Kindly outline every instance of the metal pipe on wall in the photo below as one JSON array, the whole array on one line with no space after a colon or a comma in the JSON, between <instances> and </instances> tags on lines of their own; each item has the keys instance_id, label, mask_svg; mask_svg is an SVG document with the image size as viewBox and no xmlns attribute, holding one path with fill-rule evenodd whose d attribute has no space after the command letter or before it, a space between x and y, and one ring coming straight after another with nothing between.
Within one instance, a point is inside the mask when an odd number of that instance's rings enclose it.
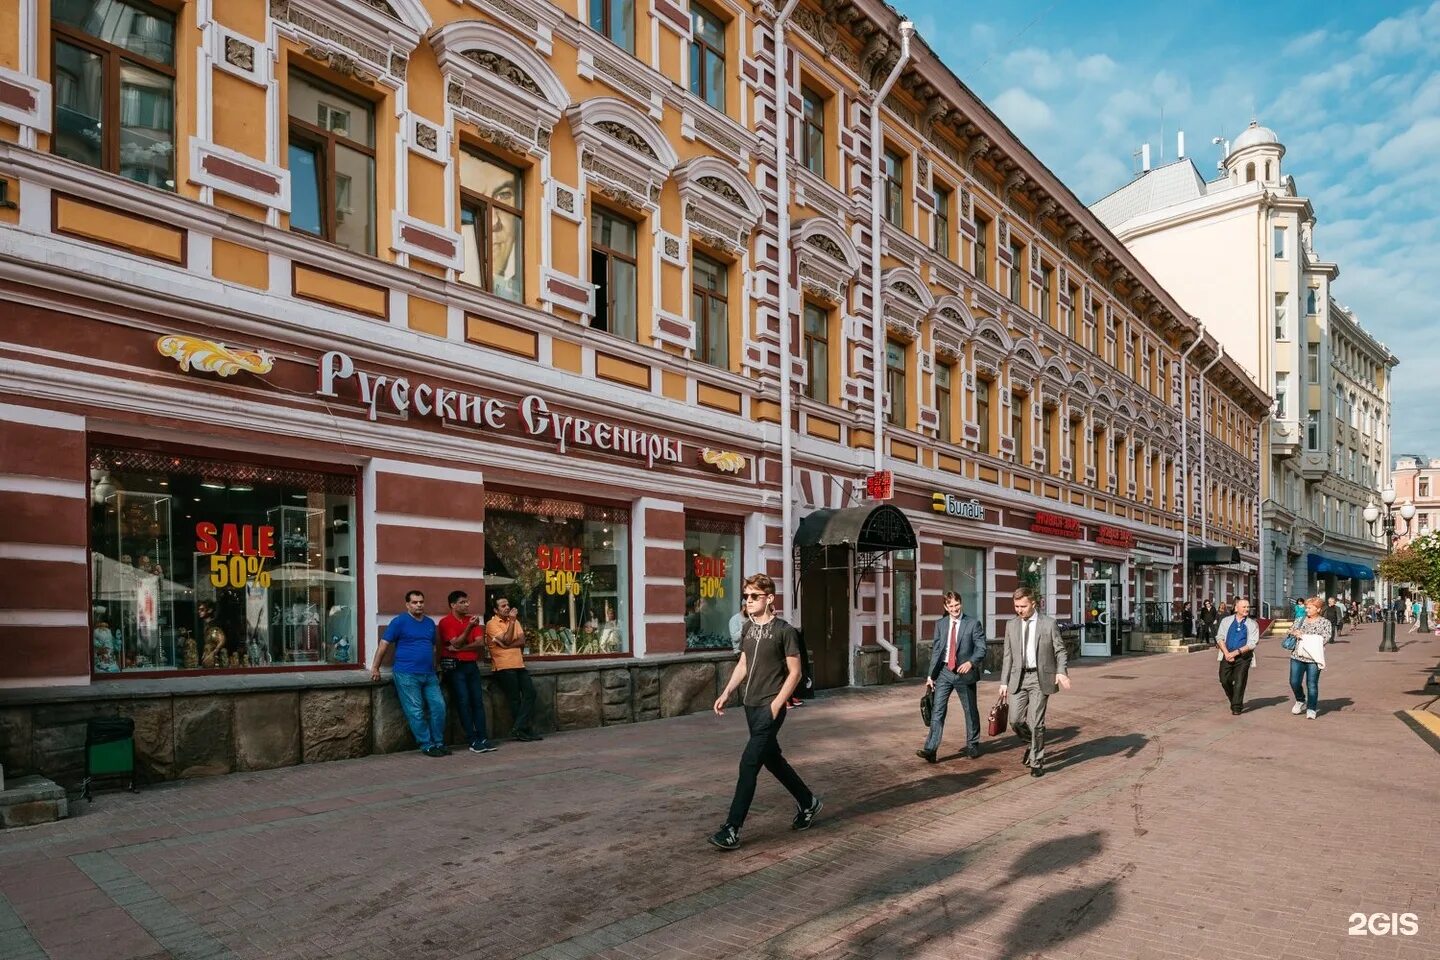
<instances>
[{"instance_id":1,"label":"metal pipe on wall","mask_svg":"<svg viewBox=\"0 0 1440 960\"><path fill-rule=\"evenodd\" d=\"M788 167L789 163L788 62L785 34L786 23L800 0L789 0L776 18L772 33L775 50L776 92L776 122L777 238L778 307L779 313L781 456L782 588L786 615L792 623L800 623L794 578L793 540L794 536L793 486L792 395L790 374L792 346L790 311L790 290L792 257Z\"/></svg>"},{"instance_id":2,"label":"metal pipe on wall","mask_svg":"<svg viewBox=\"0 0 1440 960\"><path fill-rule=\"evenodd\" d=\"M1182 484L1182 602L1190 604L1190 581L1188 561L1189 551L1190 484L1188 468L1188 426L1189 422L1188 405L1188 359L1204 340L1204 323L1197 321L1198 327L1196 338L1180 357L1182 414L1181 425L1181 466L1180 473Z\"/></svg>"}]
</instances>

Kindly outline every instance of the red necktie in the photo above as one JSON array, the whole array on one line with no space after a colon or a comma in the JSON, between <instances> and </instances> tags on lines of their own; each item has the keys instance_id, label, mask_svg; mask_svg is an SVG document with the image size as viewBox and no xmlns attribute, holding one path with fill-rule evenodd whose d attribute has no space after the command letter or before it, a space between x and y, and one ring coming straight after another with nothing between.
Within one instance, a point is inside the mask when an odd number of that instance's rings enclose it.
<instances>
[{"instance_id":1,"label":"red necktie","mask_svg":"<svg viewBox=\"0 0 1440 960\"><path fill-rule=\"evenodd\" d=\"M947 668L953 672L957 668L956 657L956 647L958 627L958 621L952 618L948 645Z\"/></svg>"}]
</instances>

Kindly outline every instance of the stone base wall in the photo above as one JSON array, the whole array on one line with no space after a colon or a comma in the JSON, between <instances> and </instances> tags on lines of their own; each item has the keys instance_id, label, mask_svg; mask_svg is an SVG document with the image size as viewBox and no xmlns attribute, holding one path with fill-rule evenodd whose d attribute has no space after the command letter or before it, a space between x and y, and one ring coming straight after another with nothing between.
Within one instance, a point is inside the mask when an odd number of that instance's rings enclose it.
<instances>
[{"instance_id":1,"label":"stone base wall","mask_svg":"<svg viewBox=\"0 0 1440 960\"><path fill-rule=\"evenodd\" d=\"M163 693L164 681L106 682L83 687L0 691L0 761L9 776L35 772L73 789L83 780L86 720L99 717L129 717L135 721L136 781L145 783L265 769L414 749L415 745L391 682L374 683L357 674L272 675L268 682L283 689L265 688L267 678L249 677L211 689ZM733 653L670 662L624 661L613 666L534 664L530 667L537 694L534 727L541 732L571 730L673 717L710 709L735 667ZM500 686L487 674L484 679L488 729L491 737L504 738L511 732L512 716ZM452 705L447 711L447 741L464 743L463 730ZM447 706L454 702L446 683Z\"/></svg>"}]
</instances>

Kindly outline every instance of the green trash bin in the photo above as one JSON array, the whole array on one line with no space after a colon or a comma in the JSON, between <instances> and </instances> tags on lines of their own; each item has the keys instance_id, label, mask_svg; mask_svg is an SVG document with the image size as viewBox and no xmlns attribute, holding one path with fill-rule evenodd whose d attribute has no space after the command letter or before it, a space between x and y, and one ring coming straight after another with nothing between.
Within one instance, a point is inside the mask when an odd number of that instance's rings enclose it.
<instances>
[{"instance_id":1,"label":"green trash bin","mask_svg":"<svg viewBox=\"0 0 1440 960\"><path fill-rule=\"evenodd\" d=\"M90 800L92 783L98 780L123 781L128 790L134 792L134 721L130 718L93 718L87 721L85 752L85 774L81 794L85 799Z\"/></svg>"}]
</instances>

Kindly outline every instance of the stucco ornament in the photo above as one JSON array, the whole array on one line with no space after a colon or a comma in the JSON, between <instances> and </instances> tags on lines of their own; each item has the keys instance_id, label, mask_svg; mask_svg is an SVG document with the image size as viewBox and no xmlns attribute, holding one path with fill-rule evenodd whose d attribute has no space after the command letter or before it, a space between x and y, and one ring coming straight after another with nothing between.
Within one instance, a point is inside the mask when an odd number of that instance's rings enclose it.
<instances>
[{"instance_id":1,"label":"stucco ornament","mask_svg":"<svg viewBox=\"0 0 1440 960\"><path fill-rule=\"evenodd\" d=\"M224 344L209 340L181 335L165 335L156 340L156 349L162 355L176 360L181 370L215 373L221 377L228 377L242 371L262 376L273 369L274 358L263 351L252 351L228 347Z\"/></svg>"},{"instance_id":2,"label":"stucco ornament","mask_svg":"<svg viewBox=\"0 0 1440 960\"><path fill-rule=\"evenodd\" d=\"M738 474L744 470L747 460L745 456L735 452L714 450L710 448L705 448L700 451L702 461L722 472Z\"/></svg>"}]
</instances>

